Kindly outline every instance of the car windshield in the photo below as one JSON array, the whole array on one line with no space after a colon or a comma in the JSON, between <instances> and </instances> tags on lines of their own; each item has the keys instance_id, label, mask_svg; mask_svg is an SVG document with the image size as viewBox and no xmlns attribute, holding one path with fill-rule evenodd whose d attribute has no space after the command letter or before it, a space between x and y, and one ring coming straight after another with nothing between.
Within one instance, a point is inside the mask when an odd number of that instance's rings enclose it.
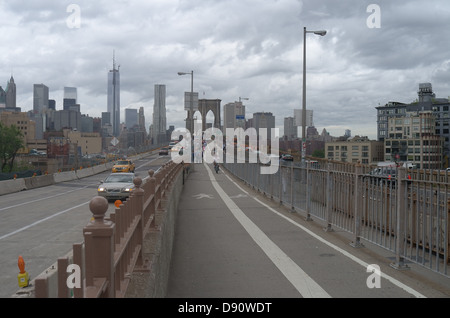
<instances>
[{"instance_id":1,"label":"car windshield","mask_svg":"<svg viewBox=\"0 0 450 318\"><path fill-rule=\"evenodd\" d=\"M133 183L133 175L124 175L116 174L114 175L110 175L105 181L105 183Z\"/></svg>"},{"instance_id":2,"label":"car windshield","mask_svg":"<svg viewBox=\"0 0 450 318\"><path fill-rule=\"evenodd\" d=\"M129 163L129 161L118 161L117 164L120 165L128 165Z\"/></svg>"}]
</instances>

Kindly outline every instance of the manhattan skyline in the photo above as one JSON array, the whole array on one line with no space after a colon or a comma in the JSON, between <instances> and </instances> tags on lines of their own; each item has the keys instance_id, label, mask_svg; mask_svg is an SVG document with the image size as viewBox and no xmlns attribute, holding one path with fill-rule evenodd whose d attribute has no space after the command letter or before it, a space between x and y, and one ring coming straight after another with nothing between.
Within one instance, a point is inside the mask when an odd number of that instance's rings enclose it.
<instances>
[{"instance_id":1,"label":"manhattan skyline","mask_svg":"<svg viewBox=\"0 0 450 318\"><path fill-rule=\"evenodd\" d=\"M168 124L184 128L186 113L183 109L184 92L191 90L188 77L179 77L176 73L194 71L194 89L201 99L221 99L223 105L245 98L246 118L257 112L272 112L276 118L276 127L282 127L284 118L293 116L295 109L301 109L303 26L310 30L328 30L324 38L309 34L306 39L307 109L314 110L314 124L320 132L324 128L335 136L343 135L348 128L353 134L376 138L376 107L394 101L409 103L416 100L418 84L430 82L437 97L450 96L450 61L446 53L450 37L446 27L450 12L450 5L447 1L431 0L426 5L418 1L312 1L282 0L209 2L199 1L139 1L115 3L79 1L75 11L68 11L70 2L32 1L0 3L1 28L6 49L2 50L0 76L5 83L13 74L17 88L17 106L26 112L33 107L33 84L42 83L49 87L50 99L55 99L60 110L65 86L78 88L78 98L82 113L98 118L107 108L107 93L104 75L111 70L111 53L115 51L116 59L121 65L121 118L125 108L145 109L146 118L152 118L154 101L153 86L158 83L166 84L166 105ZM375 3L380 11L369 11ZM379 25L370 22L378 16ZM79 20L71 19L79 12Z\"/></svg>"}]
</instances>

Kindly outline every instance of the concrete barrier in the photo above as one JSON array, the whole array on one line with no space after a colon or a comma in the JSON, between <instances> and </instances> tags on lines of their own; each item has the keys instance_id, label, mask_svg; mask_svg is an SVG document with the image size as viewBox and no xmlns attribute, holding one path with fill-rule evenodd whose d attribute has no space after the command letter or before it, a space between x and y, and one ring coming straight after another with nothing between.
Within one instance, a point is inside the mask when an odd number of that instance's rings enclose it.
<instances>
[{"instance_id":1,"label":"concrete barrier","mask_svg":"<svg viewBox=\"0 0 450 318\"><path fill-rule=\"evenodd\" d=\"M32 189L51 185L56 183L55 182L53 176L54 175L45 175L41 176L38 176L24 179L26 187L26 189Z\"/></svg>"},{"instance_id":2,"label":"concrete barrier","mask_svg":"<svg viewBox=\"0 0 450 318\"><path fill-rule=\"evenodd\" d=\"M110 162L106 164L105 165L107 170L112 170L113 165L114 167L115 162Z\"/></svg>"},{"instance_id":3,"label":"concrete barrier","mask_svg":"<svg viewBox=\"0 0 450 318\"><path fill-rule=\"evenodd\" d=\"M23 190L26 190L26 187L25 182L23 178L19 178L21 179L17 179L0 181L0 195L12 193L19 192Z\"/></svg>"},{"instance_id":4,"label":"concrete barrier","mask_svg":"<svg viewBox=\"0 0 450 318\"><path fill-rule=\"evenodd\" d=\"M76 172L74 171L69 171L65 172L55 173L53 174L55 182L56 183L70 181L76 180L77 178Z\"/></svg>"},{"instance_id":5,"label":"concrete barrier","mask_svg":"<svg viewBox=\"0 0 450 318\"><path fill-rule=\"evenodd\" d=\"M78 171L77 169L76 174L79 179L94 175L94 173L93 168L84 168L79 170Z\"/></svg>"},{"instance_id":6,"label":"concrete barrier","mask_svg":"<svg viewBox=\"0 0 450 318\"><path fill-rule=\"evenodd\" d=\"M94 175L97 174L101 173L106 171L107 169L105 165L106 164L103 164L99 165L92 167Z\"/></svg>"}]
</instances>

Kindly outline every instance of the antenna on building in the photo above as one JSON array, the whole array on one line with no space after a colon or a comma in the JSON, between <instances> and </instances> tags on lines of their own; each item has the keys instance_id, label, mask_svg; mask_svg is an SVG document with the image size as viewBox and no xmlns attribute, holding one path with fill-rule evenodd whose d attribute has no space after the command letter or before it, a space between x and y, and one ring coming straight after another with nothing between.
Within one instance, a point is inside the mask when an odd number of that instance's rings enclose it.
<instances>
[{"instance_id":1,"label":"antenna on building","mask_svg":"<svg viewBox=\"0 0 450 318\"><path fill-rule=\"evenodd\" d=\"M113 50L113 72L115 69L115 50Z\"/></svg>"}]
</instances>

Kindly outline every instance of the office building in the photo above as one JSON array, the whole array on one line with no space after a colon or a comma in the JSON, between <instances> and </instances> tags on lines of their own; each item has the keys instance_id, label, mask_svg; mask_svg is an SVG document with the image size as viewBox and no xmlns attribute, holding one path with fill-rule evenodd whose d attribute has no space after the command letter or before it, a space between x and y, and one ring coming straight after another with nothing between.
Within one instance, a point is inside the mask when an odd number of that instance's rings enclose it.
<instances>
[{"instance_id":1,"label":"office building","mask_svg":"<svg viewBox=\"0 0 450 318\"><path fill-rule=\"evenodd\" d=\"M15 84L13 76L11 76L10 80L7 85L6 92L5 90L6 96L6 101L5 99L6 108L12 109L16 108L16 84Z\"/></svg>"},{"instance_id":2,"label":"office building","mask_svg":"<svg viewBox=\"0 0 450 318\"><path fill-rule=\"evenodd\" d=\"M56 131L60 131L63 129L70 129L77 130L81 132L82 128L81 119L81 113L77 111L71 110L61 110L59 111L55 111L54 114L54 127Z\"/></svg>"},{"instance_id":3,"label":"office building","mask_svg":"<svg viewBox=\"0 0 450 318\"><path fill-rule=\"evenodd\" d=\"M137 126L138 126L138 113L137 109L125 109L125 125L128 130L131 130Z\"/></svg>"},{"instance_id":4,"label":"office building","mask_svg":"<svg viewBox=\"0 0 450 318\"><path fill-rule=\"evenodd\" d=\"M25 149L20 149L19 153L28 152L28 144L36 139L36 122L28 117L27 113L23 112L15 112L5 111L0 113L0 122L6 126L14 125L22 132Z\"/></svg>"},{"instance_id":5,"label":"office building","mask_svg":"<svg viewBox=\"0 0 450 318\"><path fill-rule=\"evenodd\" d=\"M270 112L258 112L253 114L253 126L256 130L256 131L259 137L260 133L259 129L262 128L267 128L267 139L269 144L272 137L272 129L275 128L275 116Z\"/></svg>"},{"instance_id":6,"label":"office building","mask_svg":"<svg viewBox=\"0 0 450 318\"><path fill-rule=\"evenodd\" d=\"M44 113L44 111L48 108L49 102L49 89L46 85L42 84L34 84L33 89L33 112L38 114L40 113Z\"/></svg>"},{"instance_id":7,"label":"office building","mask_svg":"<svg viewBox=\"0 0 450 318\"><path fill-rule=\"evenodd\" d=\"M379 162L384 161L384 146L383 142L370 140L366 137L355 136L354 138L345 140L345 139L325 143L325 155L328 160L352 163L359 163L367 165L375 165Z\"/></svg>"},{"instance_id":8,"label":"office building","mask_svg":"<svg viewBox=\"0 0 450 318\"><path fill-rule=\"evenodd\" d=\"M232 103L229 103L224 106L223 133L226 134L226 128L233 128L234 130L239 127L245 130L245 105L241 102L236 102Z\"/></svg>"},{"instance_id":9,"label":"office building","mask_svg":"<svg viewBox=\"0 0 450 318\"><path fill-rule=\"evenodd\" d=\"M291 140L296 139L298 135L297 130L297 126L295 125L295 121L294 117L287 117L285 118L284 119L284 136L286 139L287 140Z\"/></svg>"},{"instance_id":10,"label":"office building","mask_svg":"<svg viewBox=\"0 0 450 318\"><path fill-rule=\"evenodd\" d=\"M389 130L388 135L384 142L385 154L385 161L403 162L407 162L421 169L443 169L443 151L444 137L435 134L436 128L436 118L432 111L424 111L419 113L413 112L407 112L404 117L398 118L390 118L388 124Z\"/></svg>"},{"instance_id":11,"label":"office building","mask_svg":"<svg viewBox=\"0 0 450 318\"><path fill-rule=\"evenodd\" d=\"M139 109L138 120L138 124L141 131L145 131L146 132L145 122L144 107L140 107Z\"/></svg>"},{"instance_id":12,"label":"office building","mask_svg":"<svg viewBox=\"0 0 450 318\"><path fill-rule=\"evenodd\" d=\"M420 112L427 111L431 111L435 119L435 134L444 138L443 151L444 161L448 161L450 157L450 103L448 98L436 98L430 83L421 83L419 86L418 96L417 100L409 104L406 104L398 102L390 102L383 106L374 107L377 109L377 139L380 141L384 141L389 138L391 133L389 125L389 120L393 118L405 118L407 113L414 113L418 116Z\"/></svg>"},{"instance_id":13,"label":"office building","mask_svg":"<svg viewBox=\"0 0 450 318\"><path fill-rule=\"evenodd\" d=\"M168 141L167 139L166 106L166 86L164 85L156 84L154 87L154 99L153 120L153 124L152 136L154 144L162 144Z\"/></svg>"},{"instance_id":14,"label":"office building","mask_svg":"<svg viewBox=\"0 0 450 318\"><path fill-rule=\"evenodd\" d=\"M108 75L107 90L107 110L111 115L111 121L113 133L113 136L118 137L120 134L120 71L119 73L120 65L116 69L115 59L113 59L113 69L109 71Z\"/></svg>"}]
</instances>

